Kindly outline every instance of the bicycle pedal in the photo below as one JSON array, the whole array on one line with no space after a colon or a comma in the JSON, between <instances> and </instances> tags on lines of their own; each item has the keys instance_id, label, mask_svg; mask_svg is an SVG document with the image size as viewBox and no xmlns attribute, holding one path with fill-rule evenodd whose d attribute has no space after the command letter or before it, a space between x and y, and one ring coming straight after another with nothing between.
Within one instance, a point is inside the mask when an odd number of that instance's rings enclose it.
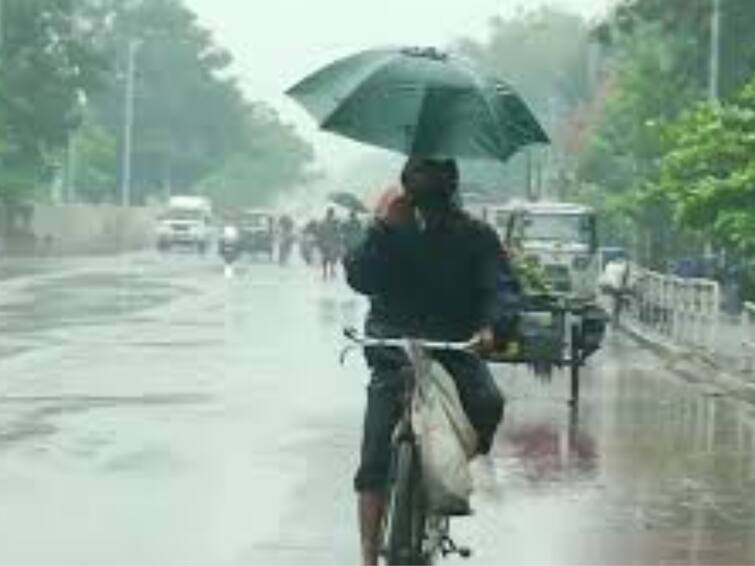
<instances>
[{"instance_id":1,"label":"bicycle pedal","mask_svg":"<svg viewBox=\"0 0 755 566\"><path fill-rule=\"evenodd\" d=\"M472 554L472 550L468 547L459 547L457 550L459 556L463 559L467 559L471 558Z\"/></svg>"},{"instance_id":2,"label":"bicycle pedal","mask_svg":"<svg viewBox=\"0 0 755 566\"><path fill-rule=\"evenodd\" d=\"M444 558L450 555L456 554L463 559L469 559L472 555L472 550L468 547L463 547L457 546L455 542L449 537L445 537L441 544L441 553Z\"/></svg>"}]
</instances>

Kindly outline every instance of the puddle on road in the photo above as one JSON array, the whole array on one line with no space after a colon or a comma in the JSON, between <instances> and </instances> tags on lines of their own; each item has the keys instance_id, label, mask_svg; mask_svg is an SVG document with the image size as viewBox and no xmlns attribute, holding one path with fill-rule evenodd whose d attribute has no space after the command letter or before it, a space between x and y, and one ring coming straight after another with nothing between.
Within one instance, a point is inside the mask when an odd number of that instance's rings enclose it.
<instances>
[{"instance_id":1,"label":"puddle on road","mask_svg":"<svg viewBox=\"0 0 755 566\"><path fill-rule=\"evenodd\" d=\"M0 406L7 405L31 405L48 404L52 405L54 410L61 412L67 412L71 410L85 410L110 407L196 404L209 402L213 400L213 395L187 393L183 394L173 393L169 394L151 394L128 396L104 396L82 395L52 396L0 396Z\"/></svg>"},{"instance_id":2,"label":"puddle on road","mask_svg":"<svg viewBox=\"0 0 755 566\"><path fill-rule=\"evenodd\" d=\"M166 450L164 446L155 446L153 447L148 447L112 458L104 465L103 469L107 472L121 473L128 472L133 472L141 475L148 474L153 478L156 473L175 473L183 469L184 463L181 459Z\"/></svg>"},{"instance_id":3,"label":"puddle on road","mask_svg":"<svg viewBox=\"0 0 755 566\"><path fill-rule=\"evenodd\" d=\"M3 258L4 262L0 263L0 281L14 279L20 277L33 276L53 272L55 269L60 267L61 262L58 260L51 260L39 258L27 259L14 258L16 259Z\"/></svg>"},{"instance_id":4,"label":"puddle on road","mask_svg":"<svg viewBox=\"0 0 755 566\"><path fill-rule=\"evenodd\" d=\"M13 423L9 426L0 428L0 449L4 446L20 443L34 438L52 435L57 431L57 427L49 423L43 422L36 419L24 419Z\"/></svg>"},{"instance_id":5,"label":"puddle on road","mask_svg":"<svg viewBox=\"0 0 755 566\"><path fill-rule=\"evenodd\" d=\"M206 340L164 340L142 341L128 341L129 347L144 348L170 349L177 348L186 348L193 349L203 347L221 347L225 345L225 341L221 339L210 339Z\"/></svg>"},{"instance_id":6,"label":"puddle on road","mask_svg":"<svg viewBox=\"0 0 755 566\"><path fill-rule=\"evenodd\" d=\"M22 354L34 348L31 345L27 346L15 345L11 345L0 343L0 359L17 355Z\"/></svg>"},{"instance_id":7,"label":"puddle on road","mask_svg":"<svg viewBox=\"0 0 755 566\"><path fill-rule=\"evenodd\" d=\"M167 302L181 295L193 292L188 288L159 281L145 279L137 275L122 275L92 273L54 279L29 285L19 301L0 306L0 333L24 333L64 326L94 325L112 322L113 318L145 310Z\"/></svg>"},{"instance_id":8,"label":"puddle on road","mask_svg":"<svg viewBox=\"0 0 755 566\"><path fill-rule=\"evenodd\" d=\"M516 482L533 489L540 487L554 487L588 481L597 475L599 466L597 445L594 437L579 424L577 413L571 413L564 423L555 418L529 419L518 419L515 410L509 418L497 442L501 447L501 465L507 472L508 482Z\"/></svg>"},{"instance_id":9,"label":"puddle on road","mask_svg":"<svg viewBox=\"0 0 755 566\"><path fill-rule=\"evenodd\" d=\"M173 394L156 394L129 396L6 396L0 397L0 409L5 415L17 410L19 417L0 424L0 450L35 437L53 436L59 428L51 421L56 418L98 410L105 410L139 408L170 407L210 403L215 399L211 394L175 393Z\"/></svg>"}]
</instances>

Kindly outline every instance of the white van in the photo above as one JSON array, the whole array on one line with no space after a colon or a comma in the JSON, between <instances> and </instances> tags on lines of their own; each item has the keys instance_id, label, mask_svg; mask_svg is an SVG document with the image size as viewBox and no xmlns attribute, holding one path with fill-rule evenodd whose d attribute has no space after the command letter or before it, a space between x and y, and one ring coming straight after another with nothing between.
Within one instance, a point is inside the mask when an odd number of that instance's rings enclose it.
<instances>
[{"instance_id":1,"label":"white van","mask_svg":"<svg viewBox=\"0 0 755 566\"><path fill-rule=\"evenodd\" d=\"M161 251L167 251L177 247L181 247L194 249L201 253L205 253L210 245L212 226L212 210L210 202L207 198L196 196L175 196L170 199L166 211L159 217L157 229L157 248Z\"/></svg>"}]
</instances>

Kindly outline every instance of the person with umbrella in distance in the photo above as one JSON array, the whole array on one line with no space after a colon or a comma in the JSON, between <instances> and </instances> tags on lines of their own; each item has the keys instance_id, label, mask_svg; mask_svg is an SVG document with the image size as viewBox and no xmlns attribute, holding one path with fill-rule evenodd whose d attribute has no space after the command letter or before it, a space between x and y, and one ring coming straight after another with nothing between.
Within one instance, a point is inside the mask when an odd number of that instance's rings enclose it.
<instances>
[{"instance_id":1,"label":"person with umbrella in distance","mask_svg":"<svg viewBox=\"0 0 755 566\"><path fill-rule=\"evenodd\" d=\"M319 222L315 219L310 219L305 225L301 232L300 244L299 245L301 256L307 266L311 266L314 262L315 249L318 243Z\"/></svg>"},{"instance_id":2,"label":"person with umbrella in distance","mask_svg":"<svg viewBox=\"0 0 755 566\"><path fill-rule=\"evenodd\" d=\"M349 215L347 219L341 223L341 237L344 253L355 246L361 239L364 231L359 215L368 213L369 209L365 205L357 196L349 192L337 192L330 195L330 201L347 210Z\"/></svg>"},{"instance_id":3,"label":"person with umbrella in distance","mask_svg":"<svg viewBox=\"0 0 755 566\"><path fill-rule=\"evenodd\" d=\"M360 220L356 209L352 209L349 214L349 218L341 224L342 243L343 241L344 252L347 253L358 245L362 239L364 231L364 228Z\"/></svg>"},{"instance_id":4,"label":"person with umbrella in distance","mask_svg":"<svg viewBox=\"0 0 755 566\"><path fill-rule=\"evenodd\" d=\"M466 340L473 336L483 351L495 347L494 325L501 314L498 291L501 244L493 229L462 211L458 197L459 175L456 158L507 160L523 146L549 139L522 99L504 82L477 72L467 62L433 48L387 48L364 51L334 62L302 80L288 91L318 122L321 129L407 155L400 186L387 191L379 201L374 220L360 243L347 254L344 262L348 285L371 300L365 331L375 337L418 337L447 341ZM391 436L398 417L402 387L401 376L407 360L393 350L367 348L365 353L371 373L364 424L360 466L355 477L363 563L376 564L389 477ZM503 397L484 362L474 354L448 351L434 354L455 381L463 407L479 436L478 451L484 460L503 414Z\"/></svg>"},{"instance_id":5,"label":"person with umbrella in distance","mask_svg":"<svg viewBox=\"0 0 755 566\"><path fill-rule=\"evenodd\" d=\"M280 216L277 225L278 261L280 266L287 266L291 251L293 247L295 239L295 224L292 218L289 214L285 213Z\"/></svg>"},{"instance_id":6,"label":"person with umbrella in distance","mask_svg":"<svg viewBox=\"0 0 755 566\"><path fill-rule=\"evenodd\" d=\"M325 217L319 225L317 230L318 246L321 255L323 280L327 280L335 278L336 274L336 269L342 255L341 228L333 207L329 207Z\"/></svg>"}]
</instances>

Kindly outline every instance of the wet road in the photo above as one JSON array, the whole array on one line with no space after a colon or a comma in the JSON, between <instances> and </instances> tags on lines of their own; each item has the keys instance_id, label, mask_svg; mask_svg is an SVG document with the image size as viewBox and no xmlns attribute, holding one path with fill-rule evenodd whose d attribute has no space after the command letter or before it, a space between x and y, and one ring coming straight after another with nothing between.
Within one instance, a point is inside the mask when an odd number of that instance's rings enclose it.
<instances>
[{"instance_id":1,"label":"wet road","mask_svg":"<svg viewBox=\"0 0 755 566\"><path fill-rule=\"evenodd\" d=\"M252 265L229 281L212 258L148 255L27 265L0 276L0 564L148 564L228 563L233 564L354 563L357 555L351 476L356 462L366 373L358 357L339 367L340 327L359 322L364 305L339 284L324 284L306 268ZM566 409L567 381L558 377L546 387L522 370L500 367L496 374L508 397L507 418L495 445L497 487L488 487L475 497L476 515L453 524L455 539L474 548L473 564L755 564L755 432L752 409L705 386L686 383L664 369L657 358L614 335L586 372L580 412L575 417Z\"/></svg>"}]
</instances>

